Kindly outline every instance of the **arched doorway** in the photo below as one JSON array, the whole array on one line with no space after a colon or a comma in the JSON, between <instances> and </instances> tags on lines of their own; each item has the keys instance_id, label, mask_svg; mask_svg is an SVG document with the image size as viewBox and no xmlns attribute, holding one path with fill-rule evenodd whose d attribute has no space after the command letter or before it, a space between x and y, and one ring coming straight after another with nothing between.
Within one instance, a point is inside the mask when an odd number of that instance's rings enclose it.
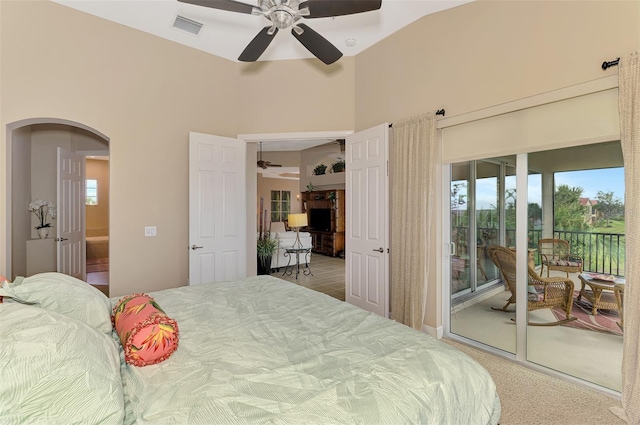
<instances>
[{"instance_id":1,"label":"arched doorway","mask_svg":"<svg viewBox=\"0 0 640 425\"><path fill-rule=\"evenodd\" d=\"M108 193L109 181L108 174L109 138L102 133L83 124L68 120L53 118L34 118L14 122L7 125L7 146L6 167L7 189L6 270L9 277L24 276L47 271L56 271L58 267L56 229L52 229L47 239L40 239L36 230L37 218L26 206L34 200L41 199L55 204L58 195L57 176L57 149L61 148L80 157L84 174L87 158L92 157L102 158L107 170L103 175L102 190L106 186L106 199L103 192L102 202L97 202L105 211L102 226L95 226L95 220L86 220L91 217L90 207L79 209L82 213L80 234L83 240L77 244L82 247L82 276L86 277L84 242L88 230L97 233L94 227L102 227L103 236L108 237ZM56 220L51 220L54 227L60 221L58 216ZM83 179L81 191L87 190ZM91 223L91 229L86 224Z\"/></svg>"}]
</instances>

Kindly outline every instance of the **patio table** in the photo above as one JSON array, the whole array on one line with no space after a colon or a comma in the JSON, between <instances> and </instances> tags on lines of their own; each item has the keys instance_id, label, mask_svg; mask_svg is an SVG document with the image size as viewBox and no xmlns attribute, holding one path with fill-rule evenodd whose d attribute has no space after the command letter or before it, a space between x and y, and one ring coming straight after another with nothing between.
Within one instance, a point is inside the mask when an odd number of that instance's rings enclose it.
<instances>
[{"instance_id":1,"label":"patio table","mask_svg":"<svg viewBox=\"0 0 640 425\"><path fill-rule=\"evenodd\" d=\"M624 287L626 282L624 278L617 277L609 275L590 273L583 273L578 275L581 282L581 289L577 299L579 301L583 295L592 305L592 313L594 316L598 314L598 309L608 309L618 311L620 316L620 327L623 328L623 301ZM586 290L587 285L591 290L590 292Z\"/></svg>"}]
</instances>

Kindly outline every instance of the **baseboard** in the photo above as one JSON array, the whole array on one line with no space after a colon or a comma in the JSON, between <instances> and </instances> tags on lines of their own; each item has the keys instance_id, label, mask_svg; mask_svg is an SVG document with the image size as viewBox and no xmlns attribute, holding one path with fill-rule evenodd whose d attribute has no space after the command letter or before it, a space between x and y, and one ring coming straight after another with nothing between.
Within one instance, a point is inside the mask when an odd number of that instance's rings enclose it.
<instances>
[{"instance_id":1,"label":"baseboard","mask_svg":"<svg viewBox=\"0 0 640 425\"><path fill-rule=\"evenodd\" d=\"M444 327L440 326L436 328L423 324L422 327L422 332L423 332L435 338L440 339L443 337L443 328Z\"/></svg>"}]
</instances>

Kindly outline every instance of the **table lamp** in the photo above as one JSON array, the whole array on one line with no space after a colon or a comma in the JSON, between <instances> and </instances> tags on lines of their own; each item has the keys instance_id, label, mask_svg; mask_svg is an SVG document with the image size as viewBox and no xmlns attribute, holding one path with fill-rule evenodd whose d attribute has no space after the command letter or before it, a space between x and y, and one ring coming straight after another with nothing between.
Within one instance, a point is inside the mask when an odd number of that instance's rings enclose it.
<instances>
[{"instance_id":1,"label":"table lamp","mask_svg":"<svg viewBox=\"0 0 640 425\"><path fill-rule=\"evenodd\" d=\"M305 213L298 214L288 214L288 223L290 228L296 228L296 239L293 245L293 248L302 248L302 244L299 238L299 228L304 227L308 225L307 214Z\"/></svg>"}]
</instances>

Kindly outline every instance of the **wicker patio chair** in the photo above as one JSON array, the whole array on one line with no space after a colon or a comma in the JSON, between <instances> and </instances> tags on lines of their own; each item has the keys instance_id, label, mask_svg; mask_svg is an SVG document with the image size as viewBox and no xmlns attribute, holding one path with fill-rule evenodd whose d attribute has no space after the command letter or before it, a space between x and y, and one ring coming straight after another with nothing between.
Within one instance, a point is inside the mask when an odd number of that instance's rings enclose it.
<instances>
[{"instance_id":1,"label":"wicker patio chair","mask_svg":"<svg viewBox=\"0 0 640 425\"><path fill-rule=\"evenodd\" d=\"M568 278L570 273L581 273L583 269L583 259L579 256L571 255L570 245L568 241L561 239L545 238L538 241L538 251L540 255L541 265L541 275L546 265L548 278L550 270L565 271Z\"/></svg>"},{"instance_id":2,"label":"wicker patio chair","mask_svg":"<svg viewBox=\"0 0 640 425\"><path fill-rule=\"evenodd\" d=\"M528 311L550 308L562 308L566 314L566 319L548 323L528 323L529 325L542 326L549 326L562 324L577 319L571 313L573 302L574 285L572 280L559 277L544 278L539 276L533 267L528 267ZM516 255L514 251L498 245L492 245L487 248L490 258L498 268L512 295L502 309L493 308L491 309L508 312L509 304L516 304Z\"/></svg>"}]
</instances>

